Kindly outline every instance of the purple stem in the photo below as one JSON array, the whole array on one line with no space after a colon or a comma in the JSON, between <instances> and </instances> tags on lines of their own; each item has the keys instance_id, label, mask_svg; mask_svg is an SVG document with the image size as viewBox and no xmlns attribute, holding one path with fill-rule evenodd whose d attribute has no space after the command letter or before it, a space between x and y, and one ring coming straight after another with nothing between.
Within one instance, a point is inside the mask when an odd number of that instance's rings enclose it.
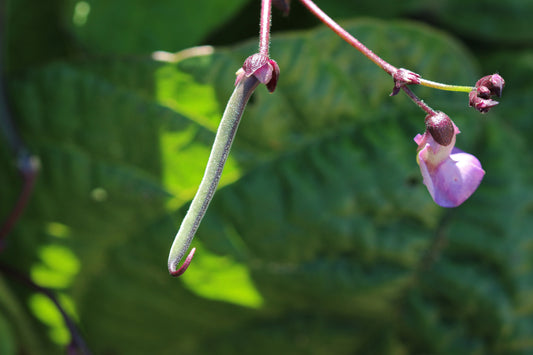
<instances>
[{"instance_id":1,"label":"purple stem","mask_svg":"<svg viewBox=\"0 0 533 355\"><path fill-rule=\"evenodd\" d=\"M18 281L32 289L48 297L54 304L61 314L68 329L71 335L71 342L68 350L73 353L75 349L80 351L75 353L89 355L91 354L83 338L77 329L74 322L72 320L61 305L53 293L48 289L36 284L28 277L22 273L0 262L0 271L7 276Z\"/></svg>"},{"instance_id":2,"label":"purple stem","mask_svg":"<svg viewBox=\"0 0 533 355\"><path fill-rule=\"evenodd\" d=\"M13 123L8 105L4 87L3 76L0 80L0 127L5 136L13 154L14 158L18 160L18 168L23 180L22 190L11 212L5 221L0 227L0 252L5 245L5 239L16 223L24 210L31 196L39 170L39 163L37 158L29 154L27 148L18 134Z\"/></svg>"},{"instance_id":3,"label":"purple stem","mask_svg":"<svg viewBox=\"0 0 533 355\"><path fill-rule=\"evenodd\" d=\"M19 170L23 178L23 185L21 193L10 214L0 229L0 252L5 246L5 239L16 223L22 214L30 198L33 191L38 173L38 164L35 158L24 153L20 159Z\"/></svg>"},{"instance_id":4,"label":"purple stem","mask_svg":"<svg viewBox=\"0 0 533 355\"><path fill-rule=\"evenodd\" d=\"M320 20L347 42L390 75L392 76L397 70L397 68L387 62L361 43L326 14L315 4L310 0L300 0L300 2Z\"/></svg>"},{"instance_id":5,"label":"purple stem","mask_svg":"<svg viewBox=\"0 0 533 355\"><path fill-rule=\"evenodd\" d=\"M271 18L271 9L272 5L271 0L262 0L261 11L260 23L259 46L259 53L265 55L269 57L270 34Z\"/></svg>"},{"instance_id":6,"label":"purple stem","mask_svg":"<svg viewBox=\"0 0 533 355\"><path fill-rule=\"evenodd\" d=\"M432 108L428 106L425 102L417 97L406 85L402 85L401 87L406 94L410 97L412 101L416 104L424 111L430 115L435 115L436 113Z\"/></svg>"},{"instance_id":7,"label":"purple stem","mask_svg":"<svg viewBox=\"0 0 533 355\"><path fill-rule=\"evenodd\" d=\"M0 227L0 252L5 245L5 239L18 220L28 202L34 187L39 166L37 158L30 155L28 150L17 132L8 106L8 102L4 82L4 75L3 62L4 56L2 52L0 55L0 130L4 135L10 148L14 158L18 160L18 169L23 179L23 185L22 190L16 203L6 220ZM5 19L6 11L5 3L0 1L0 51L6 47Z\"/></svg>"}]
</instances>

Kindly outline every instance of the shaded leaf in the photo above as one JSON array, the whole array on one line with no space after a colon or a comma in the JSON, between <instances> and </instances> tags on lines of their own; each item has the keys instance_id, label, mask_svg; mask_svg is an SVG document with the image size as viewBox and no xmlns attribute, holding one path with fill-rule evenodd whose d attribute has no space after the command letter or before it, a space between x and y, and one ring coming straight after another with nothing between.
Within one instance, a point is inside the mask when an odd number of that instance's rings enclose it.
<instances>
[{"instance_id":1,"label":"shaded leaf","mask_svg":"<svg viewBox=\"0 0 533 355\"><path fill-rule=\"evenodd\" d=\"M156 3L144 0L124 1L90 1L82 2L69 0L67 8L73 15L70 25L73 31L84 45L96 52L127 53L146 53L158 50L175 51L198 44L209 32L215 29L228 19L245 4L247 0L225 0L177 1L163 0ZM76 21L76 14L85 18ZM87 4L80 9L80 3Z\"/></svg>"}]
</instances>

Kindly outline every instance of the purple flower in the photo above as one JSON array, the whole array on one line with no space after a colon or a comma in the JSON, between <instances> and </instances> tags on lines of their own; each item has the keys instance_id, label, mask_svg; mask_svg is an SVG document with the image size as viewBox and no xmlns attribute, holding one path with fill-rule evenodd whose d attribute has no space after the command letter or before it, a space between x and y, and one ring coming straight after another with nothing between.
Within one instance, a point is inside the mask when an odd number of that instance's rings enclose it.
<instances>
[{"instance_id":1,"label":"purple flower","mask_svg":"<svg viewBox=\"0 0 533 355\"><path fill-rule=\"evenodd\" d=\"M427 115L426 120L426 132L422 135L418 134L414 139L418 146L417 161L419 165L424 182L435 203L443 207L457 207L470 197L479 185L485 173L478 159L474 156L454 147L456 139L456 134L461 133L456 125L443 112L438 112L434 115ZM447 132L451 126L453 130L452 137L444 143L438 138L433 136L439 137L438 131L443 130Z\"/></svg>"}]
</instances>

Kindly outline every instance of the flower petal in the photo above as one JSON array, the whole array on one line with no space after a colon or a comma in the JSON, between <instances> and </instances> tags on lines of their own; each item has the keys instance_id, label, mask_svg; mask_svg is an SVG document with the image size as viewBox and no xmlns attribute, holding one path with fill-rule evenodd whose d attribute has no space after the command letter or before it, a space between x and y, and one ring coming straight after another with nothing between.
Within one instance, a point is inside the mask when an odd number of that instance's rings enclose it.
<instances>
[{"instance_id":1,"label":"flower petal","mask_svg":"<svg viewBox=\"0 0 533 355\"><path fill-rule=\"evenodd\" d=\"M426 160L421 157L424 149L419 152L418 159L421 171L424 181L435 203L443 207L456 207L462 204L465 200L469 198L478 187L485 173L478 159L474 156L464 152L459 149L453 148L451 156L435 168L427 165Z\"/></svg>"}]
</instances>

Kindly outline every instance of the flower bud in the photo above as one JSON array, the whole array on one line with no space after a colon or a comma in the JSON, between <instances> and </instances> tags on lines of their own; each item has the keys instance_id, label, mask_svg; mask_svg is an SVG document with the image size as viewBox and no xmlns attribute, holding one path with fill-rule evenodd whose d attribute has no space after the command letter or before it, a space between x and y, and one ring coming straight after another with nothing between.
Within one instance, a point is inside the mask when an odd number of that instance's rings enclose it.
<instances>
[{"instance_id":1,"label":"flower bud","mask_svg":"<svg viewBox=\"0 0 533 355\"><path fill-rule=\"evenodd\" d=\"M279 67L276 62L263 54L257 53L247 58L242 67L237 73L236 84L241 80L243 76L249 77L253 75L262 83L265 84L270 92L274 91L276 87L279 75Z\"/></svg>"},{"instance_id":2,"label":"flower bud","mask_svg":"<svg viewBox=\"0 0 533 355\"><path fill-rule=\"evenodd\" d=\"M499 102L491 99L489 98L484 98L480 94L479 95L477 90L472 90L469 94L469 105L477 110L482 113L486 113L493 107L499 104Z\"/></svg>"},{"instance_id":3,"label":"flower bud","mask_svg":"<svg viewBox=\"0 0 533 355\"><path fill-rule=\"evenodd\" d=\"M492 100L491 97L494 96L501 97L502 92L505 82L503 78L498 74L494 74L492 75L484 76L476 82L475 86L475 90L472 90L469 95L469 102L470 106L476 108L479 112L485 113L489 111L494 106L498 105L498 101Z\"/></svg>"},{"instance_id":4,"label":"flower bud","mask_svg":"<svg viewBox=\"0 0 533 355\"><path fill-rule=\"evenodd\" d=\"M477 81L475 86L479 93L480 88L486 88L490 94L489 97L493 95L500 97L505 83L504 79L498 74L495 74L486 76Z\"/></svg>"},{"instance_id":5,"label":"flower bud","mask_svg":"<svg viewBox=\"0 0 533 355\"><path fill-rule=\"evenodd\" d=\"M455 133L455 129L453 124L451 120L445 113L441 112L437 112L433 115L427 115L425 119L426 129L437 143L443 146L447 146L451 143Z\"/></svg>"}]
</instances>

